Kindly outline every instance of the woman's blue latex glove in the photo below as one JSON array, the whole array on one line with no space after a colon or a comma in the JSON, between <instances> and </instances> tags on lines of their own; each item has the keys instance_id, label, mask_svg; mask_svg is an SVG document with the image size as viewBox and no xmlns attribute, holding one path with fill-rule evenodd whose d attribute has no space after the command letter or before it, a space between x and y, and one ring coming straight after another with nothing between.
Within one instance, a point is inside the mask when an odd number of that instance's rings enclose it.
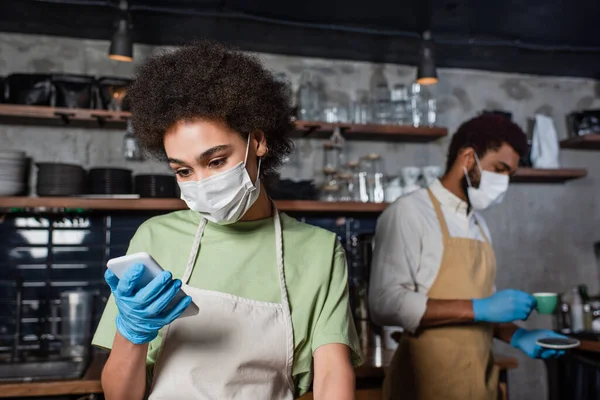
<instances>
[{"instance_id":1,"label":"woman's blue latex glove","mask_svg":"<svg viewBox=\"0 0 600 400\"><path fill-rule=\"evenodd\" d=\"M108 268L105 274L105 279L109 286L114 297L119 312L116 319L116 326L121 335L134 344L141 344L151 342L157 335L159 330L179 317L191 302L191 298L187 295L173 307L167 307L182 286L180 279L173 279L170 272L164 271L145 286L141 287L140 279L144 271L144 265L136 264L128 269L120 281Z\"/></svg>"},{"instance_id":2,"label":"woman's blue latex glove","mask_svg":"<svg viewBox=\"0 0 600 400\"><path fill-rule=\"evenodd\" d=\"M558 334L550 330L528 330L520 328L513 334L511 341L511 345L516 348L519 349L532 358L540 358L544 359L551 358L556 358L564 355L565 351L561 350L550 349L544 348L536 344L536 341L543 338L567 338L565 336Z\"/></svg>"},{"instance_id":3,"label":"woman's blue latex glove","mask_svg":"<svg viewBox=\"0 0 600 400\"><path fill-rule=\"evenodd\" d=\"M537 304L536 299L529 294L518 290L508 289L496 293L489 297L481 299L473 299L473 304L474 318L476 322L503 323L512 322L518 320L526 320Z\"/></svg>"}]
</instances>

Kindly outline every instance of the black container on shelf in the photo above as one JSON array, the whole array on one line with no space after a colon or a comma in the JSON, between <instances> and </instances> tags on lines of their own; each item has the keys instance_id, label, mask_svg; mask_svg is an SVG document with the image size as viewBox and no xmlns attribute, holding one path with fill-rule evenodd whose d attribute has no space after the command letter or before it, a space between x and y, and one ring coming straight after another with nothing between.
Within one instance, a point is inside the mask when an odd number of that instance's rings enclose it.
<instances>
[{"instance_id":1,"label":"black container on shelf","mask_svg":"<svg viewBox=\"0 0 600 400\"><path fill-rule=\"evenodd\" d=\"M6 78L2 76L0 76L0 104L5 103L6 101L6 97L5 82Z\"/></svg>"},{"instance_id":2,"label":"black container on shelf","mask_svg":"<svg viewBox=\"0 0 600 400\"><path fill-rule=\"evenodd\" d=\"M102 108L110 110L121 111L129 111L129 105L126 96L126 90L131 81L130 79L113 77L102 77L98 79L96 84L98 89L98 108Z\"/></svg>"},{"instance_id":3,"label":"black container on shelf","mask_svg":"<svg viewBox=\"0 0 600 400\"><path fill-rule=\"evenodd\" d=\"M42 74L11 74L5 78L4 85L4 98L6 103L14 104L29 105L47 106L51 105L53 94L53 88L50 75Z\"/></svg>"},{"instance_id":4,"label":"black container on shelf","mask_svg":"<svg viewBox=\"0 0 600 400\"><path fill-rule=\"evenodd\" d=\"M271 197L276 200L316 200L318 197L318 191L313 181L310 180L296 181L288 179L284 179L273 182L269 187L269 192Z\"/></svg>"},{"instance_id":5,"label":"black container on shelf","mask_svg":"<svg viewBox=\"0 0 600 400\"><path fill-rule=\"evenodd\" d=\"M94 168L89 171L89 176L88 187L91 194L107 195L120 194L132 194L132 171L127 169L115 168Z\"/></svg>"},{"instance_id":6,"label":"black container on shelf","mask_svg":"<svg viewBox=\"0 0 600 400\"><path fill-rule=\"evenodd\" d=\"M94 78L90 76L62 74L52 76L52 82L55 92L54 104L56 107L75 108L89 109L95 107L95 95L96 91Z\"/></svg>"},{"instance_id":7,"label":"black container on shelf","mask_svg":"<svg viewBox=\"0 0 600 400\"><path fill-rule=\"evenodd\" d=\"M171 175L151 174L141 174L134 177L135 188L135 192L143 198L173 198L178 197L176 189L177 185L175 177Z\"/></svg>"},{"instance_id":8,"label":"black container on shelf","mask_svg":"<svg viewBox=\"0 0 600 400\"><path fill-rule=\"evenodd\" d=\"M590 134L600 134L600 110L585 110L570 113L566 116L567 128L569 137L575 137L584 136Z\"/></svg>"},{"instance_id":9,"label":"black container on shelf","mask_svg":"<svg viewBox=\"0 0 600 400\"><path fill-rule=\"evenodd\" d=\"M38 196L65 196L80 195L85 193L86 185L86 172L81 166L72 164L52 163L37 163L37 177L36 192Z\"/></svg>"}]
</instances>

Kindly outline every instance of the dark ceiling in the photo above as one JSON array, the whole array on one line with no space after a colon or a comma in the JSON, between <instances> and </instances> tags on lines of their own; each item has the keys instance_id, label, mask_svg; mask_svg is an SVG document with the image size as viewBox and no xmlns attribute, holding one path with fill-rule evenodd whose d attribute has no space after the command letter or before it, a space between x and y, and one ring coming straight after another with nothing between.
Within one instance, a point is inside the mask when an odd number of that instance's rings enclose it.
<instances>
[{"instance_id":1,"label":"dark ceiling","mask_svg":"<svg viewBox=\"0 0 600 400\"><path fill-rule=\"evenodd\" d=\"M600 78L600 36L595 24L600 22L600 0L507 0L501 1L479 0L267 0L129 0L134 29L134 40L139 43L158 44L181 44L198 37L209 37L224 41L246 50L308 56L410 64L416 64L419 45L419 33L428 28L432 31L436 46L437 65L443 67L471 68L499 71ZM0 31L43 34L96 39L110 39L117 13L115 1L87 0L0 0Z\"/></svg>"}]
</instances>

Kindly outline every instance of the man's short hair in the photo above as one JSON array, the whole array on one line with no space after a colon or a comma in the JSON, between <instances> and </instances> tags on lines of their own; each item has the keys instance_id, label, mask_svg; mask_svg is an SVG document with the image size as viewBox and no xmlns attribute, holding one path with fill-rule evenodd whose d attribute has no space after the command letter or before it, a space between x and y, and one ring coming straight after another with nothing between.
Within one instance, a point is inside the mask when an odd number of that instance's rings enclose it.
<instances>
[{"instance_id":1,"label":"man's short hair","mask_svg":"<svg viewBox=\"0 0 600 400\"><path fill-rule=\"evenodd\" d=\"M480 159L490 150L497 150L505 143L509 145L522 157L526 156L529 152L529 147L526 136L522 129L517 125L504 116L492 114L484 114L467 121L462 124L453 136L448 150L446 168L447 171L451 169L455 162L461 149L472 147Z\"/></svg>"}]
</instances>

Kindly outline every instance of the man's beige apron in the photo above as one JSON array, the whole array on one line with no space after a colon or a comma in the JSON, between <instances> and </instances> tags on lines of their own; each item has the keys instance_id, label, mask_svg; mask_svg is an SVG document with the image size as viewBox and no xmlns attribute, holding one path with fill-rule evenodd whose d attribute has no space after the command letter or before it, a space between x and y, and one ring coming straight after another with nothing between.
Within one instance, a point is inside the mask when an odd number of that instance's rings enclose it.
<instances>
[{"instance_id":1,"label":"man's beige apron","mask_svg":"<svg viewBox=\"0 0 600 400\"><path fill-rule=\"evenodd\" d=\"M494 364L492 349L493 332L490 324L470 324L459 326L449 326L425 329L416 336L403 335L384 382L384 399L405 400L493 400L497 399L498 371ZM496 271L495 257L491 245L483 232L485 242L473 239L450 237L447 225L438 201L429 189L428 191L442 230L444 251L440 268L434 283L428 293L428 297L434 299L467 299L488 297L492 294Z\"/></svg>"},{"instance_id":2,"label":"man's beige apron","mask_svg":"<svg viewBox=\"0 0 600 400\"><path fill-rule=\"evenodd\" d=\"M198 315L177 319L167 328L154 372L154 380L149 399L205 400L226 399L254 400L265 399L284 400L293 399L292 363L294 346L290 311L284 276L282 235L279 215L276 209L274 213L278 273L280 284L282 304L256 301L214 291L198 289L187 285L195 263L206 221L202 220L196 233L193 246L182 282L184 291L191 297L199 309Z\"/></svg>"}]
</instances>

